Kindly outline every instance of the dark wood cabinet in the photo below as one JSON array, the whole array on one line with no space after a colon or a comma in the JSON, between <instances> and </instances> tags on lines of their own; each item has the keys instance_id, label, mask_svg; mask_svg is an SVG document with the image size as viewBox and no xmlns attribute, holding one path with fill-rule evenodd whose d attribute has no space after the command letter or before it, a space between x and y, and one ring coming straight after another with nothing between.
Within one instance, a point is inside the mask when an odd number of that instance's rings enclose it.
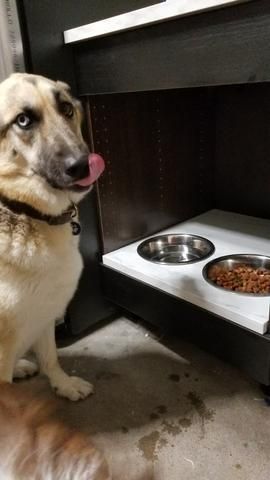
<instances>
[{"instance_id":1,"label":"dark wood cabinet","mask_svg":"<svg viewBox=\"0 0 270 480\"><path fill-rule=\"evenodd\" d=\"M209 210L215 209L268 219L270 210L270 129L270 83L269 48L270 42L270 6L267 0L256 0L228 7L72 45L63 45L63 31L101 18L148 5L154 2L129 2L66 1L64 10L62 1L39 1L23 0L21 15L29 67L34 72L68 81L84 101L93 148L105 156L107 168L94 195L82 205L82 221L85 227L82 237L82 250L86 260L86 266L79 290L69 309L71 328L75 334L109 314L118 306L136 314L150 322L174 329L210 351L237 365L264 384L270 384L270 338L268 332L261 334L161 290L103 264L101 256Z\"/></svg>"}]
</instances>

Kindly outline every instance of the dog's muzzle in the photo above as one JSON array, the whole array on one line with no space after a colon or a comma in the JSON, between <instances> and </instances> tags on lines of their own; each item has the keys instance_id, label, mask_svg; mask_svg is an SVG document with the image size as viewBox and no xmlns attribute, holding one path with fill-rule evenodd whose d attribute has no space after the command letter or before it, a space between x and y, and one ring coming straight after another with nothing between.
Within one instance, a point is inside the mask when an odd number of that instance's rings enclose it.
<instances>
[{"instance_id":1,"label":"dog's muzzle","mask_svg":"<svg viewBox=\"0 0 270 480\"><path fill-rule=\"evenodd\" d=\"M78 159L74 159L73 157L69 157L65 158L64 163L64 174L67 178L67 182L71 184L77 183L76 182L86 178L90 175L90 167L88 159L88 155L83 155Z\"/></svg>"},{"instance_id":2,"label":"dog's muzzle","mask_svg":"<svg viewBox=\"0 0 270 480\"><path fill-rule=\"evenodd\" d=\"M60 161L51 170L49 167L48 171L43 173L47 180L54 188L71 190L79 192L87 190L97 180L104 170L105 166L103 158L99 155L94 153L89 154L84 154L77 158L70 156L66 157Z\"/></svg>"}]
</instances>

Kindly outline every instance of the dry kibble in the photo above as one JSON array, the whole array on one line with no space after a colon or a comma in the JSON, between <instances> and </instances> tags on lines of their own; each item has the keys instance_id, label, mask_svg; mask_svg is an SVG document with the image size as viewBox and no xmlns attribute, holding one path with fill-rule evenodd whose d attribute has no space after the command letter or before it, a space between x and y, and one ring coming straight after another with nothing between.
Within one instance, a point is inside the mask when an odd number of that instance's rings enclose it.
<instances>
[{"instance_id":1,"label":"dry kibble","mask_svg":"<svg viewBox=\"0 0 270 480\"><path fill-rule=\"evenodd\" d=\"M243 264L230 269L225 268L216 265L211 268L209 272L209 279L218 285L228 290L246 293L266 294L270 294L270 270L262 268L253 268L247 265Z\"/></svg>"}]
</instances>

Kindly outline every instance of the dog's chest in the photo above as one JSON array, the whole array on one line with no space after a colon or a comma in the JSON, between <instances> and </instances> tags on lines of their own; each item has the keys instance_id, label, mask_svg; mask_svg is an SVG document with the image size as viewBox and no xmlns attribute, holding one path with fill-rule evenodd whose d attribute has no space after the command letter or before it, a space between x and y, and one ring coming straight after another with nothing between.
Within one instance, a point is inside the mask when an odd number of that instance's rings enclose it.
<instances>
[{"instance_id":1,"label":"dog's chest","mask_svg":"<svg viewBox=\"0 0 270 480\"><path fill-rule=\"evenodd\" d=\"M82 261L78 249L74 246L73 248L63 249L51 253L50 259L40 272L33 275L27 287L25 287L25 300L22 299L22 307L19 313L18 321L20 334L19 339L18 352L21 356L38 339L48 324L64 316L68 304L75 292L82 268Z\"/></svg>"},{"instance_id":2,"label":"dog's chest","mask_svg":"<svg viewBox=\"0 0 270 480\"><path fill-rule=\"evenodd\" d=\"M3 263L0 278L1 307L10 312L14 319L16 331L20 340L18 347L19 352L23 353L42 333L47 324L63 316L67 306L76 289L82 268L82 260L78 248L78 239L72 235L70 225L51 230L47 228L35 233L34 237L26 239L21 238L17 245L13 242L10 247L10 262Z\"/></svg>"},{"instance_id":3,"label":"dog's chest","mask_svg":"<svg viewBox=\"0 0 270 480\"><path fill-rule=\"evenodd\" d=\"M82 261L77 246L68 242L68 244L63 243L63 244L54 249L50 249L42 259L43 260L39 270L35 271L32 276L31 281L33 287L33 291L38 291L38 297L37 301L41 305L42 300L46 301L46 310L51 305L55 306L69 300L75 289L82 269Z\"/></svg>"},{"instance_id":4,"label":"dog's chest","mask_svg":"<svg viewBox=\"0 0 270 480\"><path fill-rule=\"evenodd\" d=\"M69 230L54 241L45 243L42 254L36 260L38 268L35 268L31 276L31 282L33 289L38 295L35 299L32 294L32 301L39 304L41 308L43 301L45 304L45 309L47 313L50 308L54 309L56 317L59 313L59 309L63 310L73 294L78 282L82 267L82 262L77 243L78 243Z\"/></svg>"}]
</instances>

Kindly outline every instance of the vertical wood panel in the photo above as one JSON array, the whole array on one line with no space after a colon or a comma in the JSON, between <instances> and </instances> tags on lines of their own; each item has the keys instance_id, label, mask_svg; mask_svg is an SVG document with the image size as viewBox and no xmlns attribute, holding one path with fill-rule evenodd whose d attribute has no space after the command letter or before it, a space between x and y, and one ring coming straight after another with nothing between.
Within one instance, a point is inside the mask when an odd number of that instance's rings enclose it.
<instances>
[{"instance_id":1,"label":"vertical wood panel","mask_svg":"<svg viewBox=\"0 0 270 480\"><path fill-rule=\"evenodd\" d=\"M99 183L100 207L104 246L104 251L107 252L191 217L211 207L211 188L213 167L210 143L212 128L208 94L207 90L152 92L144 93L90 97L95 150L103 154L106 161L107 168Z\"/></svg>"},{"instance_id":2,"label":"vertical wood panel","mask_svg":"<svg viewBox=\"0 0 270 480\"><path fill-rule=\"evenodd\" d=\"M220 208L245 214L269 218L270 214L270 91L270 85L266 84L246 85L221 88L217 90L216 123L216 169L215 173L216 193L216 206Z\"/></svg>"}]
</instances>

